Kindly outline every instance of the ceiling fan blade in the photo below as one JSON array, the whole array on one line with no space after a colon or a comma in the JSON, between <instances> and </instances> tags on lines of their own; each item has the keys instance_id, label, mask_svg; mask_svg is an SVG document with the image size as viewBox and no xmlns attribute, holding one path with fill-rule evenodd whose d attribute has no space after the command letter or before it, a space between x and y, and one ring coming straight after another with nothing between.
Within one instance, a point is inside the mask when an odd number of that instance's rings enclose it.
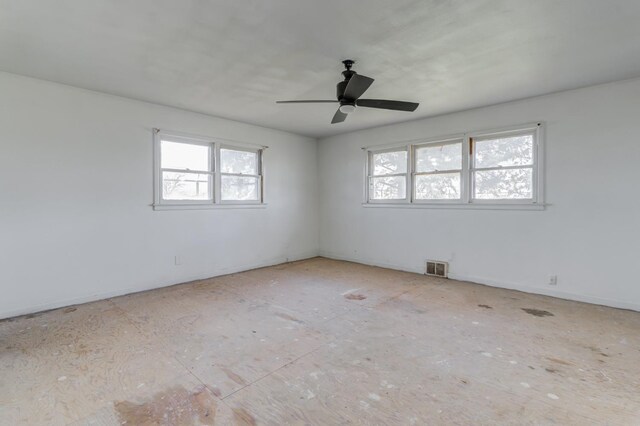
<instances>
[{"instance_id":1,"label":"ceiling fan blade","mask_svg":"<svg viewBox=\"0 0 640 426\"><path fill-rule=\"evenodd\" d=\"M373 99L358 99L355 104L360 107L365 107L382 109L404 111L415 111L419 105L419 103L389 100Z\"/></svg>"},{"instance_id":2,"label":"ceiling fan blade","mask_svg":"<svg viewBox=\"0 0 640 426\"><path fill-rule=\"evenodd\" d=\"M346 87L343 95L345 98L354 100L359 98L370 86L374 81L374 79L364 76L357 74L353 74L349 80Z\"/></svg>"},{"instance_id":3,"label":"ceiling fan blade","mask_svg":"<svg viewBox=\"0 0 640 426\"><path fill-rule=\"evenodd\" d=\"M293 100L289 101L276 101L276 103L336 103L339 101L335 100Z\"/></svg>"},{"instance_id":4,"label":"ceiling fan blade","mask_svg":"<svg viewBox=\"0 0 640 426\"><path fill-rule=\"evenodd\" d=\"M339 123L345 121L346 117L347 119L347 114L341 112L340 109L338 109L335 114L331 122L331 124Z\"/></svg>"}]
</instances>

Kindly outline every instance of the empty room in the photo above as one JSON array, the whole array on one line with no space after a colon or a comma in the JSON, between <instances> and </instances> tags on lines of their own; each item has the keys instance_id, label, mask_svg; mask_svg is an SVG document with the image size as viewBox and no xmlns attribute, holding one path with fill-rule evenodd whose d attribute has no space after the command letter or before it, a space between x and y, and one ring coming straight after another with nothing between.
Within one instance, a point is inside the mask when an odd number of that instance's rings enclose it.
<instances>
[{"instance_id":1,"label":"empty room","mask_svg":"<svg viewBox=\"0 0 640 426\"><path fill-rule=\"evenodd\" d=\"M58 0L0 0L0 425L640 425L640 198L640 3L636 0L350 0Z\"/></svg>"}]
</instances>

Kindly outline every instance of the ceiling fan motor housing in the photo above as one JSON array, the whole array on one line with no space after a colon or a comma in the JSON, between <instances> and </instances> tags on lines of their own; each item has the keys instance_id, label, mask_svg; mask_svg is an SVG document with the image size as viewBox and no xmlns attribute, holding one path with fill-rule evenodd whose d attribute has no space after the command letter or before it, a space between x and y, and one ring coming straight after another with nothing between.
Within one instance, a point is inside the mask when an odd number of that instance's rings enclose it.
<instances>
[{"instance_id":1,"label":"ceiling fan motor housing","mask_svg":"<svg viewBox=\"0 0 640 426\"><path fill-rule=\"evenodd\" d=\"M341 105L355 105L355 99L348 99L344 98L344 93L346 89L348 83L351 78L356 72L351 70L351 67L354 65L355 61L349 59L342 61L346 69L342 74L345 79L337 84L337 98Z\"/></svg>"}]
</instances>

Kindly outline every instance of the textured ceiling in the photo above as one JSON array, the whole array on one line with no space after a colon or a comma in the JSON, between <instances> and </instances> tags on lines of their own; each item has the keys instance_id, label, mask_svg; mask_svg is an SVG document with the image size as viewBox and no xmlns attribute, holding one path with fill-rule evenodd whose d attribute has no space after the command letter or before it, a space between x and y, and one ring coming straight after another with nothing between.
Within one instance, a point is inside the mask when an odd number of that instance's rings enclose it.
<instances>
[{"instance_id":1,"label":"textured ceiling","mask_svg":"<svg viewBox=\"0 0 640 426\"><path fill-rule=\"evenodd\" d=\"M34 77L317 137L455 111L640 75L640 1L636 0L459 0L286 0L254 1L236 0L36 1L0 0L0 70ZM333 99L345 57L359 61L353 69L377 80L364 96L422 102L415 113L379 111L360 107L343 124L329 125L336 107L330 104L310 105L275 105L277 99Z\"/></svg>"}]
</instances>

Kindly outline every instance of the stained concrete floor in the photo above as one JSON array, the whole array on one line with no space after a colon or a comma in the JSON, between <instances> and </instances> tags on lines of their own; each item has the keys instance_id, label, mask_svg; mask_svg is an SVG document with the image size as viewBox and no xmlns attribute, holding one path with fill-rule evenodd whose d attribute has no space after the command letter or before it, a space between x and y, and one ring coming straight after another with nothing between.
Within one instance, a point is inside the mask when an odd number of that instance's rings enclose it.
<instances>
[{"instance_id":1,"label":"stained concrete floor","mask_svg":"<svg viewBox=\"0 0 640 426\"><path fill-rule=\"evenodd\" d=\"M640 425L640 313L614 309L321 258L317 258L0 321L0 424L59 425L160 425L267 424L271 425L396 424L503 424Z\"/></svg>"}]
</instances>

